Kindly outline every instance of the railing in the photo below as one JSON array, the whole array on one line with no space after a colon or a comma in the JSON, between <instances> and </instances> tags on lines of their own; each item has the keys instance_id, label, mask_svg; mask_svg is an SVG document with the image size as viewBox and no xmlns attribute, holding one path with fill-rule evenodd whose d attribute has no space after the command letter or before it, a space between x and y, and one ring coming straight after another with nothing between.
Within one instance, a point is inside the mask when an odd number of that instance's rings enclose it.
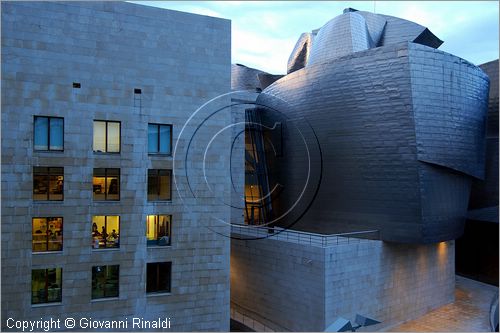
<instances>
[{"instance_id":1,"label":"railing","mask_svg":"<svg viewBox=\"0 0 500 333\"><path fill-rule=\"evenodd\" d=\"M372 230L335 234L325 235L314 233L293 230L276 227L271 228L267 227L262 227L243 225L237 225L233 224L231 227L231 234L233 238L245 240L253 240L267 238L283 241L320 247L328 247L359 242L363 239L369 239L376 240L380 239L379 230Z\"/></svg>"}]
</instances>

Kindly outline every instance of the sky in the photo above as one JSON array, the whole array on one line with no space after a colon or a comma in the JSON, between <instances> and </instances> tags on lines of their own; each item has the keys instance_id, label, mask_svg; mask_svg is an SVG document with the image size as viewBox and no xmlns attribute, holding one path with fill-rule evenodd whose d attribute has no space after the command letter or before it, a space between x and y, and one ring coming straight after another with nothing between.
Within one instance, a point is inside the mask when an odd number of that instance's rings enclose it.
<instances>
[{"instance_id":1,"label":"sky","mask_svg":"<svg viewBox=\"0 0 500 333\"><path fill-rule=\"evenodd\" d=\"M425 26L444 42L439 49L456 55L477 65L499 58L499 1L493 1L139 1L140 4L229 19L232 21L232 63L238 63L274 74L285 74L288 57L301 33L317 29L336 16L342 14L344 8L353 8L403 18Z\"/></svg>"}]
</instances>

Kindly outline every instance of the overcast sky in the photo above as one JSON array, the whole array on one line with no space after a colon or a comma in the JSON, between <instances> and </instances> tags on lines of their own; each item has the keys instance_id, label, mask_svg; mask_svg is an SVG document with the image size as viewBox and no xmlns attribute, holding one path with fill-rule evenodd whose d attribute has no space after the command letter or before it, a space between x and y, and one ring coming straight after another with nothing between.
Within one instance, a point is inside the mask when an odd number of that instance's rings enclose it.
<instances>
[{"instance_id":1,"label":"overcast sky","mask_svg":"<svg viewBox=\"0 0 500 333\"><path fill-rule=\"evenodd\" d=\"M239 63L275 74L285 74L288 58L300 34L320 27L336 16L342 14L343 9L349 7L357 9L395 16L413 21L427 27L444 42L439 49L459 56L475 64L479 64L499 58L499 1L306 1L178 1L145 1L137 3L210 16L226 18L232 20L232 63Z\"/></svg>"}]
</instances>

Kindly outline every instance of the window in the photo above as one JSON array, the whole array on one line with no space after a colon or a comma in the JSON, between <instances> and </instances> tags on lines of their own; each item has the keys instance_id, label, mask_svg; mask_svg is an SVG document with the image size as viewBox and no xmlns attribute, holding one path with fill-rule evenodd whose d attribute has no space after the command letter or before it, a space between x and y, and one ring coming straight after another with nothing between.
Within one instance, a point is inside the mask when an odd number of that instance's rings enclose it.
<instances>
[{"instance_id":1,"label":"window","mask_svg":"<svg viewBox=\"0 0 500 333\"><path fill-rule=\"evenodd\" d=\"M94 249L103 248L119 248L120 224L120 216L93 216L92 223L92 237L93 241L92 245Z\"/></svg>"},{"instance_id":2,"label":"window","mask_svg":"<svg viewBox=\"0 0 500 333\"><path fill-rule=\"evenodd\" d=\"M120 153L120 133L121 129L120 127L121 123L116 121L94 121L94 125L93 148L94 152Z\"/></svg>"},{"instance_id":3,"label":"window","mask_svg":"<svg viewBox=\"0 0 500 333\"><path fill-rule=\"evenodd\" d=\"M146 293L159 293L161 292L166 293L171 291L171 262L159 262L155 263L147 263L147 272Z\"/></svg>"},{"instance_id":4,"label":"window","mask_svg":"<svg viewBox=\"0 0 500 333\"><path fill-rule=\"evenodd\" d=\"M64 145L64 135L63 137L64 122L63 118L56 117L34 116L34 150L51 151L63 151Z\"/></svg>"},{"instance_id":5,"label":"window","mask_svg":"<svg viewBox=\"0 0 500 333\"><path fill-rule=\"evenodd\" d=\"M167 246L171 245L171 215L148 215L147 218L146 234L147 238L147 245L150 246L154 245Z\"/></svg>"},{"instance_id":6,"label":"window","mask_svg":"<svg viewBox=\"0 0 500 333\"><path fill-rule=\"evenodd\" d=\"M58 167L33 167L33 199L38 201L39 200L63 200L64 174L64 168Z\"/></svg>"},{"instance_id":7,"label":"window","mask_svg":"<svg viewBox=\"0 0 500 333\"><path fill-rule=\"evenodd\" d=\"M92 289L91 298L95 299L111 297L119 297L119 265L111 265L107 266L92 266Z\"/></svg>"},{"instance_id":8,"label":"window","mask_svg":"<svg viewBox=\"0 0 500 333\"><path fill-rule=\"evenodd\" d=\"M171 200L171 170L155 169L148 169L148 201L156 201Z\"/></svg>"},{"instance_id":9,"label":"window","mask_svg":"<svg viewBox=\"0 0 500 333\"><path fill-rule=\"evenodd\" d=\"M103 201L107 200L116 201L120 200L120 169L116 168L94 168L93 183L93 199L96 200Z\"/></svg>"},{"instance_id":10,"label":"window","mask_svg":"<svg viewBox=\"0 0 500 333\"><path fill-rule=\"evenodd\" d=\"M55 302L62 302L62 268L52 268L50 269L32 269L32 304L48 303Z\"/></svg>"},{"instance_id":11,"label":"window","mask_svg":"<svg viewBox=\"0 0 500 333\"><path fill-rule=\"evenodd\" d=\"M63 221L62 217L38 217L32 219L32 251L35 252L58 251L62 251L63 245Z\"/></svg>"},{"instance_id":12,"label":"window","mask_svg":"<svg viewBox=\"0 0 500 333\"><path fill-rule=\"evenodd\" d=\"M152 124L148 124L148 154L162 154L171 155L172 129L172 125Z\"/></svg>"}]
</instances>

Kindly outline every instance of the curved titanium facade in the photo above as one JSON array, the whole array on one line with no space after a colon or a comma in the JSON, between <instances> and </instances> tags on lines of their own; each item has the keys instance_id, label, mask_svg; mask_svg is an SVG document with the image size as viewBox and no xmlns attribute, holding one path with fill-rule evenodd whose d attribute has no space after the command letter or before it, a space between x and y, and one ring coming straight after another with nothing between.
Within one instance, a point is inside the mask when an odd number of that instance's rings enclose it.
<instances>
[{"instance_id":1,"label":"curved titanium facade","mask_svg":"<svg viewBox=\"0 0 500 333\"><path fill-rule=\"evenodd\" d=\"M277 176L276 181L286 188L277 199L277 207L281 214L302 191L309 166L300 136L289 130L302 122L307 122L313 129L320 145L322 159L311 159L311 171L323 170L320 188L316 198L309 210L304 207L314 193L308 189L294 211L307 211L293 228L327 234L357 230L379 229L383 240L400 242L427 243L455 239L462 234L472 178L484 176L484 138L489 84L488 77L477 67L459 58L423 45L405 42L350 54L336 60L314 64L286 76L265 89L259 97L258 102L282 113L286 118L274 119L272 114L266 118L269 123L278 120L284 123L283 144L283 156L275 158L274 171ZM277 224L286 226L295 219L294 213L290 213Z\"/></svg>"}]
</instances>

